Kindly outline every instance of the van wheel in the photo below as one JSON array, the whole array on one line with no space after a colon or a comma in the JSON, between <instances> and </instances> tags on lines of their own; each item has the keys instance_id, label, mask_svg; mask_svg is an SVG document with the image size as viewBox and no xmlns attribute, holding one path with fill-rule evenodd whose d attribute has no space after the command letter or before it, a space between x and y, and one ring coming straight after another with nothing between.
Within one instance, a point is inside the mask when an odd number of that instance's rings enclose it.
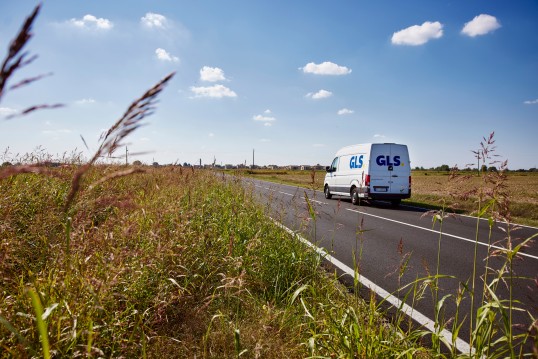
<instances>
[{"instance_id":1,"label":"van wheel","mask_svg":"<svg viewBox=\"0 0 538 359\"><path fill-rule=\"evenodd\" d=\"M325 185L324 190L325 197L326 199L330 199L332 198L332 194L330 193L329 186L327 185Z\"/></svg>"},{"instance_id":2,"label":"van wheel","mask_svg":"<svg viewBox=\"0 0 538 359\"><path fill-rule=\"evenodd\" d=\"M354 187L351 192L351 201L353 205L360 205L360 201L359 192L358 188Z\"/></svg>"},{"instance_id":3,"label":"van wheel","mask_svg":"<svg viewBox=\"0 0 538 359\"><path fill-rule=\"evenodd\" d=\"M401 201L401 199L393 199L395 200L391 200L391 205L394 207L398 207L400 205Z\"/></svg>"}]
</instances>

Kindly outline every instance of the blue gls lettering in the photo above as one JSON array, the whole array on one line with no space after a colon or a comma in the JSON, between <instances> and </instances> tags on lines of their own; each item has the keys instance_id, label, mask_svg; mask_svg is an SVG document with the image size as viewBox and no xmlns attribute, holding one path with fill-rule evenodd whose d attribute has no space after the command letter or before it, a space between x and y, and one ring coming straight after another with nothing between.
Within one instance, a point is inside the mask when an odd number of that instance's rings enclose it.
<instances>
[{"instance_id":1,"label":"blue gls lettering","mask_svg":"<svg viewBox=\"0 0 538 359\"><path fill-rule=\"evenodd\" d=\"M391 158L392 157L388 156L381 155L377 157L376 160L377 165L382 166L399 166L401 165L400 156L394 156L393 158L393 162L391 162Z\"/></svg>"},{"instance_id":2,"label":"blue gls lettering","mask_svg":"<svg viewBox=\"0 0 538 359\"><path fill-rule=\"evenodd\" d=\"M350 167L351 169L358 168L362 168L363 164L363 155L359 155L361 156L352 156L350 160Z\"/></svg>"}]
</instances>

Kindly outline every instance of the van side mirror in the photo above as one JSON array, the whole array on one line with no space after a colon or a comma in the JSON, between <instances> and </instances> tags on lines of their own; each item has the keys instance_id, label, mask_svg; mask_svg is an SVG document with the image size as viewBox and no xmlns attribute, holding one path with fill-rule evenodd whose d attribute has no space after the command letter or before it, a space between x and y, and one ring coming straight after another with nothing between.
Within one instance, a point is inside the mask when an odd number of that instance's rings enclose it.
<instances>
[{"instance_id":1,"label":"van side mirror","mask_svg":"<svg viewBox=\"0 0 538 359\"><path fill-rule=\"evenodd\" d=\"M326 172L331 173L335 171L335 169L330 166L326 166Z\"/></svg>"}]
</instances>

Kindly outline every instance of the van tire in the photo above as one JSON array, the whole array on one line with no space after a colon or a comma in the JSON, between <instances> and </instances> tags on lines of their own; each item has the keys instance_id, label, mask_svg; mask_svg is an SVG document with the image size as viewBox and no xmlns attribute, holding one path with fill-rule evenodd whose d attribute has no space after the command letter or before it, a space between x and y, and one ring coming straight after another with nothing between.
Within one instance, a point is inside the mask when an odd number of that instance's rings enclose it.
<instances>
[{"instance_id":1,"label":"van tire","mask_svg":"<svg viewBox=\"0 0 538 359\"><path fill-rule=\"evenodd\" d=\"M351 201L353 205L360 205L360 202L359 191L357 187L353 187L352 191L351 192Z\"/></svg>"},{"instance_id":2,"label":"van tire","mask_svg":"<svg viewBox=\"0 0 538 359\"><path fill-rule=\"evenodd\" d=\"M401 199L395 199L391 200L391 203L392 207L398 207L400 205L401 201Z\"/></svg>"},{"instance_id":3,"label":"van tire","mask_svg":"<svg viewBox=\"0 0 538 359\"><path fill-rule=\"evenodd\" d=\"M326 199L330 199L332 198L332 194L330 192L329 186L327 185L325 185L324 190L325 197Z\"/></svg>"}]
</instances>

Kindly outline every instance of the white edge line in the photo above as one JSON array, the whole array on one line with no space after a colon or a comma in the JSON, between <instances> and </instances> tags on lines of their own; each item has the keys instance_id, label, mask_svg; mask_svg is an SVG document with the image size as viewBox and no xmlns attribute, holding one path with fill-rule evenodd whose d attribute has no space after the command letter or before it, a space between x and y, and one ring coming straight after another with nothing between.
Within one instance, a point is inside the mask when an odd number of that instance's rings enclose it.
<instances>
[{"instance_id":1,"label":"white edge line","mask_svg":"<svg viewBox=\"0 0 538 359\"><path fill-rule=\"evenodd\" d=\"M436 333L435 322L428 318L418 311L400 300L362 275L358 275L358 280L365 286L377 294L396 308L401 308L402 312L410 317L433 333ZM332 256L323 249L316 246L303 237L277 221L271 218L272 221L278 226L298 239L303 243L313 249L324 258L350 276L355 277L355 271L351 268ZM458 351L462 353L470 353L471 349L469 344L460 338L457 337L455 345ZM438 334L443 337L445 343L452 343L453 334L448 329L444 329ZM474 348L471 353L474 355Z\"/></svg>"},{"instance_id":2,"label":"white edge line","mask_svg":"<svg viewBox=\"0 0 538 359\"><path fill-rule=\"evenodd\" d=\"M477 243L482 246L489 247L487 243L478 242L475 240L455 235L419 226L399 221L384 217L364 212L359 211L354 209L346 208L346 210L357 213L381 219L400 224L415 228L420 229L438 234L442 234L444 236L452 237L458 239L471 243ZM538 256L536 256L522 252L518 252L518 256L519 255L534 259L538 259ZM492 245L490 247L500 250L504 250L506 249L498 246Z\"/></svg>"}]
</instances>

